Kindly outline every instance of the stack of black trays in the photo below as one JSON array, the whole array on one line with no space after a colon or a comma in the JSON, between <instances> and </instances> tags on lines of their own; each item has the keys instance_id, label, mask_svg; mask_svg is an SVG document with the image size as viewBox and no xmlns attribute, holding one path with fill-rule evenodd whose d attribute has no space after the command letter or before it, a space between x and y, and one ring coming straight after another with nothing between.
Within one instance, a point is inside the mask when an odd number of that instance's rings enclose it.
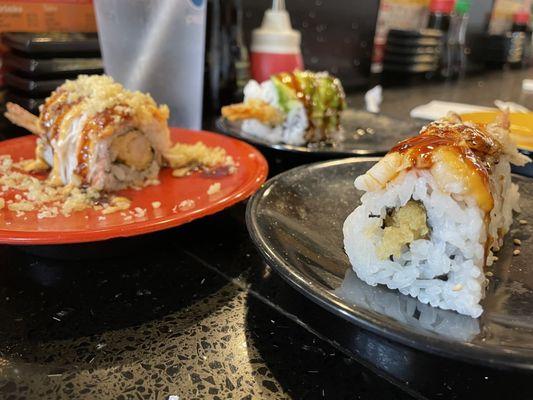
<instances>
[{"instance_id":1,"label":"stack of black trays","mask_svg":"<svg viewBox=\"0 0 533 400\"><path fill-rule=\"evenodd\" d=\"M383 67L384 74L395 75L410 75L433 74L438 71L442 45L442 32L434 29L410 30L391 29L388 33L384 54Z\"/></svg>"},{"instance_id":2,"label":"stack of black trays","mask_svg":"<svg viewBox=\"0 0 533 400\"><path fill-rule=\"evenodd\" d=\"M9 48L9 52L4 57L3 61L7 71L5 78L6 91L5 100L19 104L33 113L38 114L39 107L53 90L67 79L75 78L80 74L99 74L103 73L103 67L97 35L93 33L3 33L2 38L2 43ZM13 132L24 133L20 128Z\"/></svg>"}]
</instances>

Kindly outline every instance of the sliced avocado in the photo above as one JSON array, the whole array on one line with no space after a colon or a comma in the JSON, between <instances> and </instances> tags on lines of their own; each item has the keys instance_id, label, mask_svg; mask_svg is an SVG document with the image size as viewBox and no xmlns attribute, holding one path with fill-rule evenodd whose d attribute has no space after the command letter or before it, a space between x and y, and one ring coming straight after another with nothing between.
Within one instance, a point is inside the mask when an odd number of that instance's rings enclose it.
<instances>
[{"instance_id":1,"label":"sliced avocado","mask_svg":"<svg viewBox=\"0 0 533 400\"><path fill-rule=\"evenodd\" d=\"M302 83L305 92L310 98L310 106L309 115L313 125L318 128L328 131L336 129L339 121L339 111L342 111L345 107L344 93L339 81L334 77L326 73L315 73L304 71L294 73Z\"/></svg>"},{"instance_id":2,"label":"sliced avocado","mask_svg":"<svg viewBox=\"0 0 533 400\"><path fill-rule=\"evenodd\" d=\"M295 71L292 73L281 73L272 77L271 78L278 92L279 104L283 111L287 113L292 109L297 102L302 102L306 108L307 113L309 117L311 127L327 132L337 129L339 123L340 113L345 107L345 95L339 80L327 73L317 73L309 71Z\"/></svg>"},{"instance_id":3,"label":"sliced avocado","mask_svg":"<svg viewBox=\"0 0 533 400\"><path fill-rule=\"evenodd\" d=\"M280 78L276 76L272 76L271 79L275 86L278 93L278 100L280 108L286 113L290 111L298 101L295 91L291 88L283 83Z\"/></svg>"}]
</instances>

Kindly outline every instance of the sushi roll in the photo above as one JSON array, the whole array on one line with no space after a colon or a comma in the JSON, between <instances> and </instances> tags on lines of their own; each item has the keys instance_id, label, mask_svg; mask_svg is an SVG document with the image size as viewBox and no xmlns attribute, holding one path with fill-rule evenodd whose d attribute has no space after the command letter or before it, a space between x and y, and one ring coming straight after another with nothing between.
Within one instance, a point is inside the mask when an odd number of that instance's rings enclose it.
<instances>
[{"instance_id":1,"label":"sushi roll","mask_svg":"<svg viewBox=\"0 0 533 400\"><path fill-rule=\"evenodd\" d=\"M242 131L272 143L284 143L292 145L303 145L309 143L332 141L335 135L340 129L340 116L346 105L344 92L340 81L326 72L296 71L274 75L267 81L259 83L254 80L249 81L244 89L244 102L227 106L222 108L222 115L230 121L242 121Z\"/></svg>"},{"instance_id":2,"label":"sushi roll","mask_svg":"<svg viewBox=\"0 0 533 400\"><path fill-rule=\"evenodd\" d=\"M67 81L56 89L45 101L41 108L39 118L14 104L8 102L6 116L14 123L27 129L38 136L36 151L36 161L44 166L50 168L49 182L54 185L72 185L78 187L89 187L98 191L114 191L129 187L141 186L148 181L156 179L163 162L163 156L170 146L170 138L167 122L169 111L167 105L158 106L150 95L126 90L109 76L93 75L93 76L81 75L75 80Z\"/></svg>"},{"instance_id":3,"label":"sushi roll","mask_svg":"<svg viewBox=\"0 0 533 400\"><path fill-rule=\"evenodd\" d=\"M518 152L509 135L507 116L503 115L500 120L485 126L462 122L458 116L450 115L424 127L419 135L401 142L367 172L355 179L355 187L363 192L361 203L345 220L343 228L345 250L357 276L369 285L382 284L418 299L425 304L455 311L476 318L483 312L480 302L484 295L486 284L484 268L494 262L493 253L501 247L512 222L512 212L518 208L519 193L516 185L511 182L510 164L525 165L530 159Z\"/></svg>"}]
</instances>

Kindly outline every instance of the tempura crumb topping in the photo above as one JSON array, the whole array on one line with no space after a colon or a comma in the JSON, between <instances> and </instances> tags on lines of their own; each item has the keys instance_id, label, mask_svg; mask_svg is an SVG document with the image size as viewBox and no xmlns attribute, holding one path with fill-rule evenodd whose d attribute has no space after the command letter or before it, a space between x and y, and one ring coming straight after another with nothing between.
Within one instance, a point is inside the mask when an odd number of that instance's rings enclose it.
<instances>
[{"instance_id":1,"label":"tempura crumb topping","mask_svg":"<svg viewBox=\"0 0 533 400\"><path fill-rule=\"evenodd\" d=\"M212 195L217 193L221 190L221 186L220 182L216 182L216 183L211 184L208 189L207 192L208 195Z\"/></svg>"},{"instance_id":2,"label":"tempura crumb topping","mask_svg":"<svg viewBox=\"0 0 533 400\"><path fill-rule=\"evenodd\" d=\"M223 168L230 174L236 172L236 164L232 157L228 155L224 148L218 147L209 147L200 141L194 144L177 143L164 155L168 161L170 166L173 170L173 176L178 177L186 176L191 172L199 169L206 170L213 170Z\"/></svg>"},{"instance_id":3,"label":"tempura crumb topping","mask_svg":"<svg viewBox=\"0 0 533 400\"><path fill-rule=\"evenodd\" d=\"M48 181L24 172L24 167L30 164L27 159L15 164L10 156L0 156L0 186L2 197L0 203L0 209L4 208L6 204L9 211L15 212L17 216L21 216L30 211L37 211L37 219L53 218L61 214L66 217L75 212L91 208L104 214L109 214L121 210L127 210L130 206L130 201L124 197L112 196L106 196L91 188L84 189L72 185L62 186L51 185ZM6 200L8 192L11 192L11 198Z\"/></svg>"},{"instance_id":4,"label":"tempura crumb topping","mask_svg":"<svg viewBox=\"0 0 533 400\"><path fill-rule=\"evenodd\" d=\"M68 80L57 90L66 92L66 99L68 103L75 103L79 101L83 101L84 112L90 115L94 115L112 107L118 107L122 113L127 114L131 112L131 110L156 109L161 112L164 119L168 118L169 111L166 105L159 107L151 96L137 91L131 91L127 90L120 84L114 81L110 76L102 75L81 75L75 80Z\"/></svg>"}]
</instances>

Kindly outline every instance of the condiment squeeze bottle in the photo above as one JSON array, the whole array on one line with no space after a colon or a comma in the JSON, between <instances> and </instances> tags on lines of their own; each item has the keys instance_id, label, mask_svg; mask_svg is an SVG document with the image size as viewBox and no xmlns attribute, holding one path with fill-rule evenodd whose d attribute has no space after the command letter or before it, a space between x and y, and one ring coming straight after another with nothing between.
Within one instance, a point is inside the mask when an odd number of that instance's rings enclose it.
<instances>
[{"instance_id":1,"label":"condiment squeeze bottle","mask_svg":"<svg viewBox=\"0 0 533 400\"><path fill-rule=\"evenodd\" d=\"M269 79L271 75L282 72L292 71L296 69L303 69L303 62L300 48L301 36L299 31L292 29L289 15L285 8L285 4L284 0L273 0L272 8L265 11L261 27L252 31L251 58L251 70L252 78L259 82Z\"/></svg>"}]
</instances>

